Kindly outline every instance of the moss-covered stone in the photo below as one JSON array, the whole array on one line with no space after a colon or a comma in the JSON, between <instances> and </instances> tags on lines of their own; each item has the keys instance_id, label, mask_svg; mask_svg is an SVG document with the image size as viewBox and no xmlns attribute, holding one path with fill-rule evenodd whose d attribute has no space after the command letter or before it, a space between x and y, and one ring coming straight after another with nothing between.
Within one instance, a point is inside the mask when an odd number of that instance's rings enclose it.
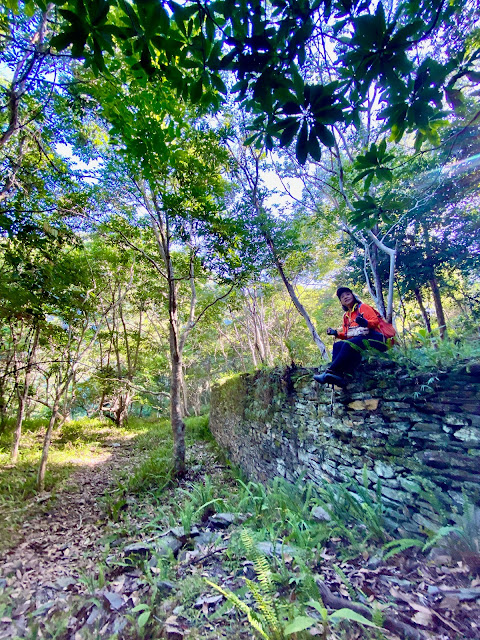
<instances>
[{"instance_id":1,"label":"moss-covered stone","mask_svg":"<svg viewBox=\"0 0 480 640\"><path fill-rule=\"evenodd\" d=\"M296 368L264 370L229 378L212 389L211 429L218 442L249 476L264 481L279 475L291 481L305 473L306 478L319 483L341 481L351 476L363 483L363 465L367 466L368 481L371 488L380 480L384 501L391 511L390 517L411 532L435 523L439 519L432 515L430 501L440 512L457 511L463 500L462 490L474 501L480 501L480 417L476 412L480 403L480 380L465 373L440 376L428 392L419 397L415 394L422 377L415 381L405 372L398 376L393 368L380 361L378 370L362 368L355 383L335 392L333 407L330 391L312 382L313 370Z\"/></svg>"}]
</instances>

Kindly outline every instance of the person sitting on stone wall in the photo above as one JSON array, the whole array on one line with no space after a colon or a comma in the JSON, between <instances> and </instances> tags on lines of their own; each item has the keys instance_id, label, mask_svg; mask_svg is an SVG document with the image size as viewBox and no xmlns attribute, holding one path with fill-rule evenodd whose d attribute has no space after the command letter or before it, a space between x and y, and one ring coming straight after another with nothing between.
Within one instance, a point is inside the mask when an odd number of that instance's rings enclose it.
<instances>
[{"instance_id":1,"label":"person sitting on stone wall","mask_svg":"<svg viewBox=\"0 0 480 640\"><path fill-rule=\"evenodd\" d=\"M337 330L329 327L326 334L335 336L341 340L335 342L333 346L332 361L325 372L313 376L316 381L322 384L335 384L339 386L345 386L347 382L344 376L352 373L361 361L362 351L367 347L372 347L382 352L388 349L387 338L381 333L380 326L383 319L375 309L359 300L349 287L339 287L336 293L345 312L343 319L343 327Z\"/></svg>"}]
</instances>

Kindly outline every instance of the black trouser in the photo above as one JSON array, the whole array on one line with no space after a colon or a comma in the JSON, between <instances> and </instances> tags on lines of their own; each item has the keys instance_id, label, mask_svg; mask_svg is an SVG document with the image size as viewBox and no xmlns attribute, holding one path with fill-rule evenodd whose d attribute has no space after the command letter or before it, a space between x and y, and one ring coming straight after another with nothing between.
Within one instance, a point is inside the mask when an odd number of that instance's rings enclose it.
<instances>
[{"instance_id":1,"label":"black trouser","mask_svg":"<svg viewBox=\"0 0 480 640\"><path fill-rule=\"evenodd\" d=\"M372 347L382 352L388 349L385 338L381 333L370 330L367 336L359 336L335 342L333 346L332 362L328 369L336 374L350 373L357 367L361 360L362 356L362 352L367 346Z\"/></svg>"}]
</instances>

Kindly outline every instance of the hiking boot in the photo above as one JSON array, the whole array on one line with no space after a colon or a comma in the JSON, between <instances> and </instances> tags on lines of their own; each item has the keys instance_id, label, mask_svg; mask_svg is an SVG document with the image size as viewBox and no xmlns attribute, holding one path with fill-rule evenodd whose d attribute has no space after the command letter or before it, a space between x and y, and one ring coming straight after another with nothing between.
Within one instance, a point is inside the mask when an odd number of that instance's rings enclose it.
<instances>
[{"instance_id":1,"label":"hiking boot","mask_svg":"<svg viewBox=\"0 0 480 640\"><path fill-rule=\"evenodd\" d=\"M346 386L347 382L344 378L328 370L323 373L315 375L313 376L314 380L321 384L334 384L340 387Z\"/></svg>"}]
</instances>

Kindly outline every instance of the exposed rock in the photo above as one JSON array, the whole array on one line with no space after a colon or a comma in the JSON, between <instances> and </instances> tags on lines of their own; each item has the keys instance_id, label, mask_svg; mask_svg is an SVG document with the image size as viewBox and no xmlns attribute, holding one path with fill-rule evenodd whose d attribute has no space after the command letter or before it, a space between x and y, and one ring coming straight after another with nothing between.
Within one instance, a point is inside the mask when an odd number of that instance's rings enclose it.
<instances>
[{"instance_id":1,"label":"exposed rock","mask_svg":"<svg viewBox=\"0 0 480 640\"><path fill-rule=\"evenodd\" d=\"M311 514L313 518L319 521L323 521L326 522L331 521L331 517L329 513L322 507L321 506L317 506L312 509L312 510Z\"/></svg>"},{"instance_id":2,"label":"exposed rock","mask_svg":"<svg viewBox=\"0 0 480 640\"><path fill-rule=\"evenodd\" d=\"M124 547L124 552L125 556L141 556L145 557L152 553L152 547L149 545L142 542L133 543Z\"/></svg>"},{"instance_id":3,"label":"exposed rock","mask_svg":"<svg viewBox=\"0 0 480 640\"><path fill-rule=\"evenodd\" d=\"M436 531L438 528L438 524L432 520L429 519L419 513L413 513L412 520L421 526L424 530L432 532Z\"/></svg>"},{"instance_id":4,"label":"exposed rock","mask_svg":"<svg viewBox=\"0 0 480 640\"><path fill-rule=\"evenodd\" d=\"M125 600L123 596L115 592L109 591L103 591L103 597L109 607L113 610L117 611L121 609L125 603Z\"/></svg>"},{"instance_id":5,"label":"exposed rock","mask_svg":"<svg viewBox=\"0 0 480 640\"><path fill-rule=\"evenodd\" d=\"M266 542L259 542L256 546L257 550L267 556L271 556L275 555L281 557L285 554L293 555L297 552L293 547L284 544L278 543L273 544L273 543L265 541Z\"/></svg>"},{"instance_id":6,"label":"exposed rock","mask_svg":"<svg viewBox=\"0 0 480 640\"><path fill-rule=\"evenodd\" d=\"M428 587L428 593L435 595L439 594L443 596L452 595L456 596L460 601L472 601L480 599L480 588L470 588L450 589L440 588L436 586L430 585Z\"/></svg>"},{"instance_id":7,"label":"exposed rock","mask_svg":"<svg viewBox=\"0 0 480 640\"><path fill-rule=\"evenodd\" d=\"M370 569L374 570L381 566L383 563L383 552L381 551L376 554L370 557L367 562L366 565L368 569Z\"/></svg>"},{"instance_id":8,"label":"exposed rock","mask_svg":"<svg viewBox=\"0 0 480 640\"><path fill-rule=\"evenodd\" d=\"M172 534L175 538L180 539L184 539L190 537L198 536L200 532L197 526L193 526L190 528L190 532L187 536L185 533L185 530L183 526L177 526L179 527L174 527L168 530L164 535Z\"/></svg>"},{"instance_id":9,"label":"exposed rock","mask_svg":"<svg viewBox=\"0 0 480 640\"><path fill-rule=\"evenodd\" d=\"M215 605L222 601L223 597L221 594L217 596L202 596L197 599L193 606L196 608L202 608L206 606Z\"/></svg>"},{"instance_id":10,"label":"exposed rock","mask_svg":"<svg viewBox=\"0 0 480 640\"><path fill-rule=\"evenodd\" d=\"M370 398L363 400L357 400L348 404L348 408L355 410L365 410L372 411L378 409L379 399L377 398Z\"/></svg>"},{"instance_id":11,"label":"exposed rock","mask_svg":"<svg viewBox=\"0 0 480 640\"><path fill-rule=\"evenodd\" d=\"M166 594L175 591L176 587L175 584L170 581L166 580L161 580L156 583L156 585L159 591Z\"/></svg>"},{"instance_id":12,"label":"exposed rock","mask_svg":"<svg viewBox=\"0 0 480 640\"><path fill-rule=\"evenodd\" d=\"M56 587L63 590L66 590L73 586L77 584L76 580L70 576L66 576L60 578L56 581L55 586Z\"/></svg>"},{"instance_id":13,"label":"exposed rock","mask_svg":"<svg viewBox=\"0 0 480 640\"><path fill-rule=\"evenodd\" d=\"M218 532L210 531L205 531L196 536L195 541L195 548L215 543L217 541L221 540L221 536Z\"/></svg>"},{"instance_id":14,"label":"exposed rock","mask_svg":"<svg viewBox=\"0 0 480 640\"><path fill-rule=\"evenodd\" d=\"M463 441L470 444L480 445L480 429L473 427L464 427L459 430L455 432L454 437Z\"/></svg>"},{"instance_id":15,"label":"exposed rock","mask_svg":"<svg viewBox=\"0 0 480 640\"><path fill-rule=\"evenodd\" d=\"M209 522L212 526L220 528L226 528L236 522L237 516L233 513L218 513L210 517Z\"/></svg>"},{"instance_id":16,"label":"exposed rock","mask_svg":"<svg viewBox=\"0 0 480 640\"><path fill-rule=\"evenodd\" d=\"M393 466L384 463L380 461L376 461L374 466L374 470L377 475L381 478L394 478L396 475L396 471Z\"/></svg>"},{"instance_id":17,"label":"exposed rock","mask_svg":"<svg viewBox=\"0 0 480 640\"><path fill-rule=\"evenodd\" d=\"M165 556L172 552L175 556L183 546L182 542L173 536L169 535L157 539L155 548L155 552L160 556Z\"/></svg>"}]
</instances>

